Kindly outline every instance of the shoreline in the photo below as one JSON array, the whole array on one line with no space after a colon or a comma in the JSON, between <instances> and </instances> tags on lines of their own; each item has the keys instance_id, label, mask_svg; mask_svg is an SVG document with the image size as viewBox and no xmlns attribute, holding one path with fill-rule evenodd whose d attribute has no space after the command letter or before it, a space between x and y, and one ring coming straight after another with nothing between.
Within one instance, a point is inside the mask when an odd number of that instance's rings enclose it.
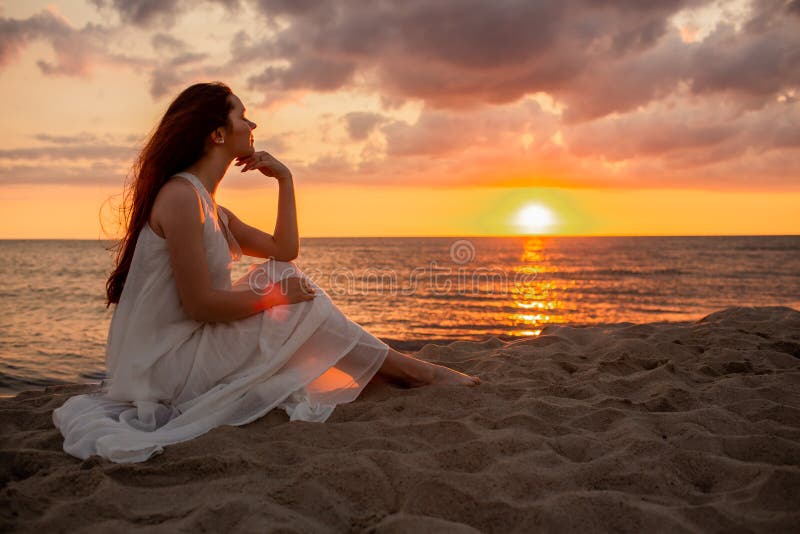
<instances>
[{"instance_id":1,"label":"shoreline","mask_svg":"<svg viewBox=\"0 0 800 534\"><path fill-rule=\"evenodd\" d=\"M391 338L379 338L393 349L402 352L416 353L427 345L445 346L459 342L484 343L494 340L505 342L511 342L539 337L545 334L544 329L558 327L585 328L595 327L604 328L638 325L667 326L686 326L700 321L708 314L696 320L671 321L667 320L642 323L635 323L630 321L591 323L581 322L549 323L541 325L541 333L534 335L488 334L484 336L473 336L438 338L413 338L409 339ZM41 379L43 383L38 387L33 387L6 392L0 391L0 399L13 398L20 393L31 391L45 391L49 388L61 386L74 386L83 385L88 386L99 385L102 380L91 380L74 382L60 381L48 381L48 379ZM765 307L749 306L736 307L757 309ZM732 308L724 308L711 313L718 313ZM786 306L770 306L774 307L784 307L798 311L793 308Z\"/></svg>"}]
</instances>

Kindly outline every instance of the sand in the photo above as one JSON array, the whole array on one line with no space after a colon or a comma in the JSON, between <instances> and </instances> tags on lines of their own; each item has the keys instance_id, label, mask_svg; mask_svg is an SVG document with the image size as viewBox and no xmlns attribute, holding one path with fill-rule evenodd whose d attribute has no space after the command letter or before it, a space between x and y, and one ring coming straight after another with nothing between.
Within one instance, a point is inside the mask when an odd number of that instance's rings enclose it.
<instances>
[{"instance_id":1,"label":"sand","mask_svg":"<svg viewBox=\"0 0 800 534\"><path fill-rule=\"evenodd\" d=\"M51 425L51 411L75 393L89 391L92 386L59 386L0 400L0 529L27 532L197 531L256 532L477 532L590 531L641 532L797 532L800 527L800 312L784 307L725 309L692 323L623 324L588 327L549 326L536 338L424 345L417 356L480 375L485 382L477 388L431 387L408 390L384 383L371 384L356 402L338 407L327 424L291 423L278 411L243 427L221 427L190 442L169 446L164 453L143 464L113 464L94 457L82 462L61 452L61 436Z\"/></svg>"}]
</instances>

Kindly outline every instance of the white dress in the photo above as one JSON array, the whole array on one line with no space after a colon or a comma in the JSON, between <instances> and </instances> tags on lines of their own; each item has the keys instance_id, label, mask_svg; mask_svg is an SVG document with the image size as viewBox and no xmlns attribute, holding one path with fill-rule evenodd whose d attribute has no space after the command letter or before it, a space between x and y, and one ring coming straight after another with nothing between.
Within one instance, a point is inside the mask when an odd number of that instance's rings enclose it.
<instances>
[{"instance_id":1,"label":"white dress","mask_svg":"<svg viewBox=\"0 0 800 534\"><path fill-rule=\"evenodd\" d=\"M281 305L233 322L206 323L190 320L181 306L173 276L166 242L146 224L138 236L128 277L111 321L106 352L107 378L97 392L72 397L53 413L54 424L64 436L64 451L83 460L95 454L119 463L143 462L167 445L192 439L220 425L243 425L280 406L294 420L325 422L337 404L353 401L380 368L388 352L388 346L345 316L322 289L311 281L316 293L314 300L288 305ZM218 210L201 181L189 173L178 173L195 186L203 202L205 251L214 289L249 290L288 276L304 276L294 263L269 260L254 266L249 273L232 284L231 265L242 253L228 229L224 211Z\"/></svg>"}]
</instances>

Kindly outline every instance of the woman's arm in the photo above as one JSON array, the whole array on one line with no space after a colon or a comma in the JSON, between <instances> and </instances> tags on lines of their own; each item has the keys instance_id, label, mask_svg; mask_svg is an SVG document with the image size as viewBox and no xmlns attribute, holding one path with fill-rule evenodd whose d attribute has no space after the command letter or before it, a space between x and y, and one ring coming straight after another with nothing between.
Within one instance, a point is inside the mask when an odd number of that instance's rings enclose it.
<instances>
[{"instance_id":1,"label":"woman's arm","mask_svg":"<svg viewBox=\"0 0 800 534\"><path fill-rule=\"evenodd\" d=\"M293 181L291 176L278 180L279 186L278 210L274 235L269 234L242 221L228 209L218 205L228 215L229 229L239 244L244 254L261 258L273 258L280 261L290 261L297 258L299 250L299 239Z\"/></svg>"},{"instance_id":2,"label":"woman's arm","mask_svg":"<svg viewBox=\"0 0 800 534\"><path fill-rule=\"evenodd\" d=\"M278 182L279 188L278 208L275 228L272 235L245 224L228 210L224 209L230 220L229 228L245 254L263 258L273 258L280 261L290 261L295 259L299 252L299 238L296 205L292 173L285 165L266 151L258 151L246 157L237 158L235 165L242 167L241 172L257 169L266 176L275 178Z\"/></svg>"},{"instance_id":3,"label":"woman's arm","mask_svg":"<svg viewBox=\"0 0 800 534\"><path fill-rule=\"evenodd\" d=\"M162 187L155 201L153 212L166 239L178 295L185 312L192 319L205 322L223 322L237 320L257 313L275 305L291 303L313 299L313 293L305 291L300 278L289 279L283 284L275 284L266 291L233 291L212 289L203 238L203 214L201 200L192 185L182 180L171 180Z\"/></svg>"}]
</instances>

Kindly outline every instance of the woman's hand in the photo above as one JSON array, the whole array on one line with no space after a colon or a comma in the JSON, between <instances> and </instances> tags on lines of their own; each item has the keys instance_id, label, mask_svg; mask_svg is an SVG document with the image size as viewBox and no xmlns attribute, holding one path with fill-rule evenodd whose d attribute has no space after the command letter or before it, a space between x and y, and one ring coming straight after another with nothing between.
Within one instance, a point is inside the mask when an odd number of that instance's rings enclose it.
<instances>
[{"instance_id":1,"label":"woman's hand","mask_svg":"<svg viewBox=\"0 0 800 534\"><path fill-rule=\"evenodd\" d=\"M315 293L314 289L306 278L296 277L288 277L269 285L264 292L264 297L265 301L269 307L288 304L292 304L309 300L313 300Z\"/></svg>"},{"instance_id":2,"label":"woman's hand","mask_svg":"<svg viewBox=\"0 0 800 534\"><path fill-rule=\"evenodd\" d=\"M292 176L291 171L281 162L265 151L258 151L249 156L237 158L235 164L237 166L242 166L241 172L257 169L261 171L265 176L273 177L280 181L284 179L290 179Z\"/></svg>"}]
</instances>

